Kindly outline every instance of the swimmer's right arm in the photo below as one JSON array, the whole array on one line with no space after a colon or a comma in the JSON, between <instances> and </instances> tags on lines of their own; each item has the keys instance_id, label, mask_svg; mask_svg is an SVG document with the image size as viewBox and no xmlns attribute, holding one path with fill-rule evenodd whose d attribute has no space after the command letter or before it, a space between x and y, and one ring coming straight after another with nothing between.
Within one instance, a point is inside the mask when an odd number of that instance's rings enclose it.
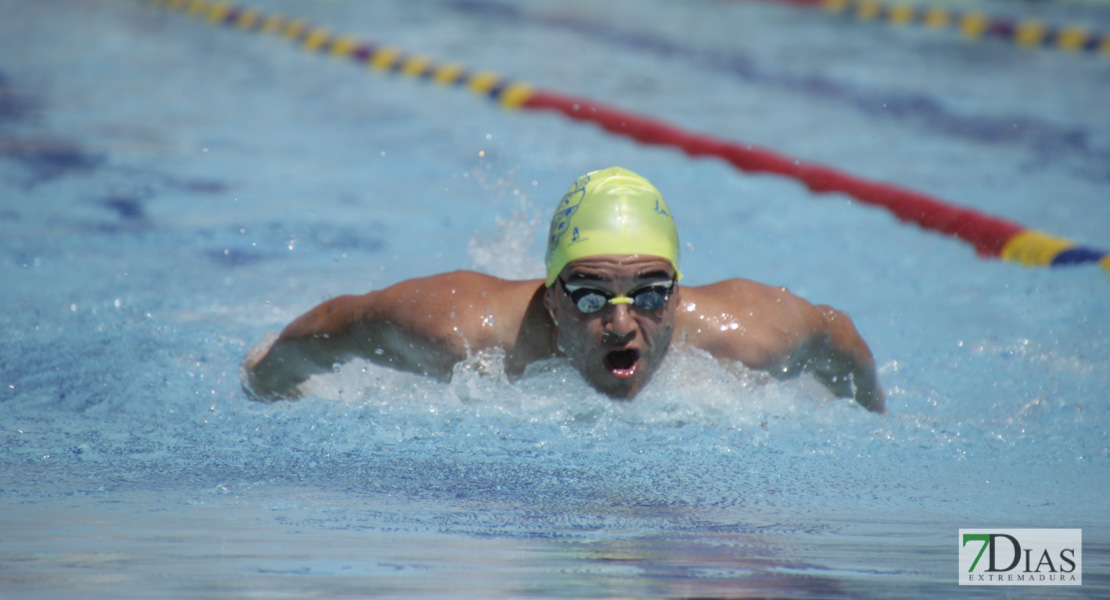
<instances>
[{"instance_id":1,"label":"swimmer's right arm","mask_svg":"<svg viewBox=\"0 0 1110 600\"><path fill-rule=\"evenodd\" d=\"M297 387L313 375L330 371L333 364L345 362L357 353L358 345L354 340L365 336L365 327L360 318L374 302L377 291L363 296L341 296L327 301L315 307L289 324L277 337L270 335L250 351L242 364L244 388L253 398L269 400L298 396Z\"/></svg>"},{"instance_id":2,"label":"swimmer's right arm","mask_svg":"<svg viewBox=\"0 0 1110 600\"><path fill-rule=\"evenodd\" d=\"M443 378L449 377L454 364L466 357L466 344L457 333L452 335L441 330L450 309L445 288L453 283L448 277L434 277L405 281L385 289L358 296L346 295L323 302L292 322L277 336L265 340L249 352L241 367L245 391L255 399L273 400L300 396L298 387L313 375L332 371L335 366L358 356L384 365Z\"/></svg>"}]
</instances>

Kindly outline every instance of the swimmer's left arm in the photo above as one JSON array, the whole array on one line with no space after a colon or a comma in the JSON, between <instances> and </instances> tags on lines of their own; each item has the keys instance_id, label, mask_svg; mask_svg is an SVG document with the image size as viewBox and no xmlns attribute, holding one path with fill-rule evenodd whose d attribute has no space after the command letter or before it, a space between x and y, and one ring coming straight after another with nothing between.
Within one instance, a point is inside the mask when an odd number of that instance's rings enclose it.
<instances>
[{"instance_id":1,"label":"swimmer's left arm","mask_svg":"<svg viewBox=\"0 0 1110 600\"><path fill-rule=\"evenodd\" d=\"M682 329L686 341L722 359L738 360L750 368L766 371L778 377L792 377L808 371L837 396L853 398L870 411L885 413L885 398L877 378L874 360L870 350L848 316L827 306L816 306L782 288L773 287L742 279L731 279L714 284L681 290L684 306L678 313L684 322Z\"/></svg>"},{"instance_id":2,"label":"swimmer's left arm","mask_svg":"<svg viewBox=\"0 0 1110 600\"><path fill-rule=\"evenodd\" d=\"M879 384L873 355L848 316L828 306L814 306L817 314L808 317L811 324L809 336L798 348L790 362L810 372L838 397L852 397L861 405L873 412L885 414L885 396Z\"/></svg>"}]
</instances>

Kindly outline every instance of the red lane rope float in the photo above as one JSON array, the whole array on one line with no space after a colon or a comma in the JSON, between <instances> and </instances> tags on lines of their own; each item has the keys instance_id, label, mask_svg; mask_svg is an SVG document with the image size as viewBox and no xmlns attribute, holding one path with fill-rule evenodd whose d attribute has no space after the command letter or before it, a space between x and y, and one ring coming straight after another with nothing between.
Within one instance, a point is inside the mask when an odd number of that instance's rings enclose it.
<instances>
[{"instance_id":1,"label":"red lane rope float","mask_svg":"<svg viewBox=\"0 0 1110 600\"><path fill-rule=\"evenodd\" d=\"M979 212L950 205L928 195L889 184L860 178L829 167L807 163L762 148L683 130L662 121L609 107L593 101L537 89L526 83L509 80L491 71L471 71L458 63L440 64L425 56L407 54L397 47L362 42L353 37L333 35L328 29L310 25L305 20L264 14L255 9L234 7L228 3L203 0L138 0L144 3L206 19L207 23L278 35L301 45L304 50L350 59L381 72L392 72L445 85L463 86L510 109L554 111L577 121L593 122L607 131L643 143L681 149L692 157L715 156L746 172L774 174L798 180L815 193L844 193L866 204L884 207L898 218L969 242L981 256L995 257L1032 266L1056 266L1098 262L1110 274L1110 253L1077 245L1071 241Z\"/></svg>"},{"instance_id":2,"label":"red lane rope float","mask_svg":"<svg viewBox=\"0 0 1110 600\"><path fill-rule=\"evenodd\" d=\"M815 193L843 192L865 203L885 207L903 221L915 222L925 228L955 236L971 243L982 256L1000 256L1006 242L1026 228L1019 225L974 211L951 206L922 194L887 184L864 180L828 167L804 163L764 149L686 132L668 124L603 106L588 100L571 98L548 92L535 92L521 108L556 110L573 119L597 123L607 131L626 136L642 143L675 147L683 150L692 156L713 156L721 158L745 172L777 174L799 180Z\"/></svg>"},{"instance_id":3,"label":"red lane rope float","mask_svg":"<svg viewBox=\"0 0 1110 600\"><path fill-rule=\"evenodd\" d=\"M957 11L942 7L916 6L904 2L887 3L876 0L763 0L796 5L823 8L829 13L853 17L861 21L885 21L894 26L912 24L921 25L929 29L958 28L963 35L970 39L991 38L1005 41L1029 48L1040 47L1110 56L1110 32L1095 32L1082 25L1055 26L1038 19L1014 20L991 17L980 11Z\"/></svg>"}]
</instances>

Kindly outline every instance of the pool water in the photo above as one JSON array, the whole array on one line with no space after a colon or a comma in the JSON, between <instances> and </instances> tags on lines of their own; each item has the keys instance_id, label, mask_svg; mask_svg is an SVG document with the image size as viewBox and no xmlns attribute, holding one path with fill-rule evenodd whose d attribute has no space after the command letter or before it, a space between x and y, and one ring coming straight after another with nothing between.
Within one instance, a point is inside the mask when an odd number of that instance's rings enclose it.
<instances>
[{"instance_id":1,"label":"pool water","mask_svg":"<svg viewBox=\"0 0 1110 600\"><path fill-rule=\"evenodd\" d=\"M790 179L742 174L720 161L635 143L551 114L506 111L481 97L303 52L275 37L234 31L127 0L0 1L0 376L0 596L15 598L393 597L794 598L1110 597L1110 407L1110 276L1097 266L1034 269L980 258L963 242L919 229L841 195L815 196ZM259 0L253 6L509 77L902 186L1101 249L1110 245L1109 60L835 18L790 6L755 2L387 2ZM505 277L539 277L546 220L562 193L580 173L617 164L646 175L664 192L679 224L686 284L743 275L848 311L876 355L891 414L874 416L807 379L781 382L689 350L672 354L649 388L632 402L614 402L595 392L563 361L540 362L518 381L505 378L497 354L473 356L445 383L356 361L310 383L311 395L297 402L255 403L240 390L239 361L252 346L321 300L440 271L471 268ZM1080 587L957 587L957 530L989 528L1082 528L1084 573ZM1110 11L1094 2L981 2L988 12L1110 27Z\"/></svg>"}]
</instances>

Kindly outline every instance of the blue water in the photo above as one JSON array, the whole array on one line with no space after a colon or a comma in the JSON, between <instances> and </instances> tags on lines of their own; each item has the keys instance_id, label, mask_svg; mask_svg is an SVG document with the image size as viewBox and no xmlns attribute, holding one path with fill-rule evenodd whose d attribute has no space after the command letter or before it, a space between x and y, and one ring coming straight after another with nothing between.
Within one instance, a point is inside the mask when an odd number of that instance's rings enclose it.
<instances>
[{"instance_id":1,"label":"blue water","mask_svg":"<svg viewBox=\"0 0 1110 600\"><path fill-rule=\"evenodd\" d=\"M127 0L0 1L0 564L0 596L7 598L450 597L773 597L797 598L1105 597L1110 595L1110 407L1110 276L1097 266L1039 270L978 258L964 243L926 232L838 195L816 197L791 180L739 173L721 162L636 144L550 114L505 111L470 93L384 75L295 49L277 38L213 28ZM1109 59L963 41L955 34L861 24L791 7L751 2L382 2L269 0L255 5L447 61L452 60L920 191L1096 247L1110 247ZM850 313L875 352L891 410L886 418L867 413L805 379L781 383L690 351L673 354L646 392L627 405L600 397L560 360L540 364L518 382L505 380L496 355L473 357L446 384L357 361L313 382L305 400L264 405L249 401L240 389L238 363L251 346L321 300L439 271L470 268L508 277L537 277L548 213L577 174L615 163L649 176L668 198L683 237L685 282L697 284L739 275L775 284ZM1083 528L1084 578L1079 588L956 588L958 528ZM984 10L1109 26L1110 11L1094 3L977 2Z\"/></svg>"}]
</instances>

